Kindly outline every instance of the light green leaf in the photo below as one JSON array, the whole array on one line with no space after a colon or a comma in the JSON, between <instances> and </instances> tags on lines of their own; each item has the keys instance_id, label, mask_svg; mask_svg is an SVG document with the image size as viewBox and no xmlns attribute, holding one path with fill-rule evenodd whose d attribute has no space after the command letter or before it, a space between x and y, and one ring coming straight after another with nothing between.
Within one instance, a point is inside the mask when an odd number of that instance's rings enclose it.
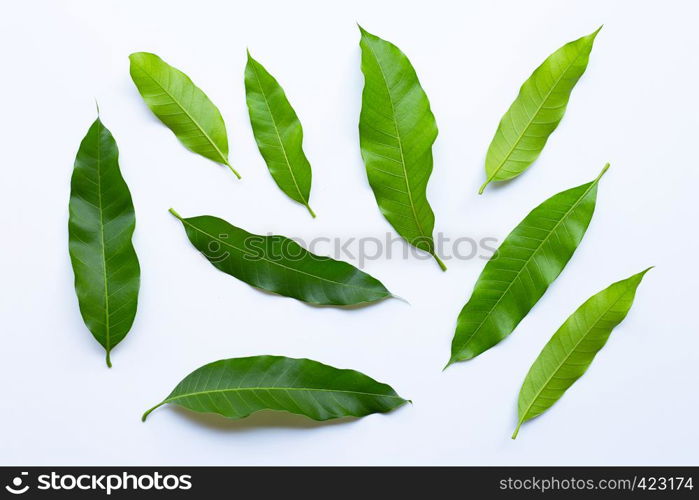
<instances>
[{"instance_id":1,"label":"light green leaf","mask_svg":"<svg viewBox=\"0 0 699 500\"><path fill-rule=\"evenodd\" d=\"M593 33L565 45L552 54L539 66L522 86L517 97L501 120L487 153L485 165L487 179L478 192L482 193L490 182L507 180L518 176L534 162L544 148L549 136L557 127L565 112L572 90L586 69L595 38L602 27Z\"/></svg>"},{"instance_id":2,"label":"light green leaf","mask_svg":"<svg viewBox=\"0 0 699 500\"><path fill-rule=\"evenodd\" d=\"M393 296L380 281L345 262L312 254L291 239L277 235L255 235L215 217L207 216L183 218L171 208L170 212L182 222L191 243L218 269L251 285L265 290L313 304L324 305L355 305L373 302Z\"/></svg>"},{"instance_id":3,"label":"light green leaf","mask_svg":"<svg viewBox=\"0 0 699 500\"><path fill-rule=\"evenodd\" d=\"M543 413L562 397L566 390L586 372L599 350L604 347L613 329L624 320L633 303L637 288L649 268L624 280L618 281L590 298L577 309L563 324L544 347L527 374L519 394L518 405L519 422L512 438L516 439L521 424Z\"/></svg>"},{"instance_id":4,"label":"light green leaf","mask_svg":"<svg viewBox=\"0 0 699 500\"><path fill-rule=\"evenodd\" d=\"M111 367L110 352L129 332L136 314L140 278L139 263L132 244L132 237L135 227L135 218L131 195L119 169L117 145L112 135L98 118L90 128L82 141L78 151L71 180L71 190L69 206L69 250L75 277L75 287L83 320L95 339L105 348L107 365Z\"/></svg>"},{"instance_id":5,"label":"light green leaf","mask_svg":"<svg viewBox=\"0 0 699 500\"><path fill-rule=\"evenodd\" d=\"M548 287L559 275L575 252L587 229L595 209L598 181L608 168L608 163L594 181L556 194L531 211L507 237L487 264L478 279L471 297L460 313L451 349L451 357L447 366L455 362L472 359L498 343L510 334L544 294Z\"/></svg>"},{"instance_id":6,"label":"light green leaf","mask_svg":"<svg viewBox=\"0 0 699 500\"><path fill-rule=\"evenodd\" d=\"M275 78L257 61L249 53L245 73L246 99L254 135L259 149L272 176L280 189L292 199L305 206L314 218L315 215L309 204L312 173L311 168L302 148L303 132L301 124L284 91Z\"/></svg>"},{"instance_id":7,"label":"light green leaf","mask_svg":"<svg viewBox=\"0 0 699 500\"><path fill-rule=\"evenodd\" d=\"M434 215L426 197L427 184L433 168L432 146L437 136L438 130L428 99L408 58L393 44L367 32L360 27L361 35L360 45L362 54L361 67L365 81L359 126L361 151L370 184L381 212L398 233L412 245L432 255L443 270L447 269L437 255L433 239Z\"/></svg>"},{"instance_id":8,"label":"light green leaf","mask_svg":"<svg viewBox=\"0 0 699 500\"><path fill-rule=\"evenodd\" d=\"M262 410L277 410L306 416L314 420L321 421L343 417L360 417L375 413L385 413L403 405L407 402L390 387L354 370L338 369L309 359L296 359L278 356L255 356L216 361L199 368L183 379L163 401L146 412L142 418L143 422L153 410L167 403L175 404L197 412L214 413L233 419L240 419Z\"/></svg>"},{"instance_id":9,"label":"light green leaf","mask_svg":"<svg viewBox=\"0 0 699 500\"><path fill-rule=\"evenodd\" d=\"M191 80L187 75L168 64L155 54L140 52L130 54L130 74L137 88L150 109L176 136L187 149L220 164L226 165L240 179L238 172L230 165L228 157L228 140L225 124L219 110L204 93Z\"/></svg>"}]
</instances>

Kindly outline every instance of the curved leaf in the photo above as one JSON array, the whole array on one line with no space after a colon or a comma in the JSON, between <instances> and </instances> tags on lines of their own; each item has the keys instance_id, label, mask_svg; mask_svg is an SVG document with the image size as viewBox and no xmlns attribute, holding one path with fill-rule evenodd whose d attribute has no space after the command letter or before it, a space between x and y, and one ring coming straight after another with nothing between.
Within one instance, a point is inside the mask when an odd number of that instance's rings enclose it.
<instances>
[{"instance_id":1,"label":"curved leaf","mask_svg":"<svg viewBox=\"0 0 699 500\"><path fill-rule=\"evenodd\" d=\"M433 239L434 215L426 197L427 183L433 168L432 147L438 132L428 99L408 58L393 44L367 32L360 27L361 33L360 45L362 54L361 67L365 81L359 125L361 153L366 167L369 182L382 213L398 233L412 245L431 254L444 271L445 266L436 253Z\"/></svg>"},{"instance_id":2,"label":"curved leaf","mask_svg":"<svg viewBox=\"0 0 699 500\"><path fill-rule=\"evenodd\" d=\"M310 253L293 240L279 235L256 235L234 226L224 220L210 216L183 218L172 209L169 211L181 221L192 244L218 269L251 285L265 290L313 304L324 305L354 305L372 302L391 297L391 293L378 280L347 263Z\"/></svg>"},{"instance_id":3,"label":"curved leaf","mask_svg":"<svg viewBox=\"0 0 699 500\"><path fill-rule=\"evenodd\" d=\"M508 236L485 266L474 288L471 298L459 314L448 366L454 362L472 359L498 343L510 334L538 301L567 264L585 234L595 209L598 181L608 168L608 163L595 181L556 194L531 211Z\"/></svg>"},{"instance_id":4,"label":"curved leaf","mask_svg":"<svg viewBox=\"0 0 699 500\"><path fill-rule=\"evenodd\" d=\"M599 350L604 347L613 329L624 320L633 303L636 291L648 268L640 273L615 283L590 298L577 309L563 324L545 346L531 367L523 383L518 400L518 409L519 421L512 438L515 439L522 423L540 415L558 401L569 387L586 372Z\"/></svg>"},{"instance_id":5,"label":"curved leaf","mask_svg":"<svg viewBox=\"0 0 699 500\"><path fill-rule=\"evenodd\" d=\"M262 410L277 410L306 416L314 420L322 421L342 417L360 417L375 413L388 412L406 403L392 388L354 370L338 369L309 359L297 359L278 356L256 356L216 361L199 368L183 379L166 399L146 412L142 418L143 422L153 410L167 403L173 403L198 412L214 413L233 419L240 419Z\"/></svg>"},{"instance_id":6,"label":"curved leaf","mask_svg":"<svg viewBox=\"0 0 699 500\"><path fill-rule=\"evenodd\" d=\"M131 240L135 227L135 218L131 195L119 169L117 145L112 135L97 118L82 141L78 151L71 180L71 190L69 206L69 250L75 277L75 286L81 313L85 323L97 341L105 348L107 365L111 367L110 351L125 337L132 325L136 314L140 277L140 266Z\"/></svg>"},{"instance_id":7,"label":"curved leaf","mask_svg":"<svg viewBox=\"0 0 699 500\"><path fill-rule=\"evenodd\" d=\"M490 182L507 180L518 176L534 162L544 148L550 134L556 129L564 114L572 90L586 69L595 38L601 27L593 33L565 45L552 54L539 66L522 86L517 97L501 120L487 153L485 165L487 179L479 191L479 195Z\"/></svg>"},{"instance_id":8,"label":"curved leaf","mask_svg":"<svg viewBox=\"0 0 699 500\"><path fill-rule=\"evenodd\" d=\"M284 91L275 78L257 61L248 53L248 59L245 71L246 98L252 127L256 142L272 176L280 189L292 199L305 206L314 218L315 214L309 205L309 200L312 174L310 165L302 149L303 133L301 124Z\"/></svg>"},{"instance_id":9,"label":"curved leaf","mask_svg":"<svg viewBox=\"0 0 699 500\"><path fill-rule=\"evenodd\" d=\"M150 109L176 136L187 149L220 164L226 165L239 179L239 174L230 164L228 158L228 140L225 124L219 110L204 93L191 80L188 76L165 62L154 53L138 52L130 55L130 73L135 85Z\"/></svg>"}]
</instances>

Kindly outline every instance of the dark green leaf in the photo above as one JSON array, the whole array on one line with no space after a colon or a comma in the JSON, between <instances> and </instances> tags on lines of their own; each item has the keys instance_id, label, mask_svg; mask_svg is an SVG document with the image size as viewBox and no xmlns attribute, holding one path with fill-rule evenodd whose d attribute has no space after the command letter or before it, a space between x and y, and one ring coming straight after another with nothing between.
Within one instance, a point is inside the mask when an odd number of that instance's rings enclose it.
<instances>
[{"instance_id":1,"label":"dark green leaf","mask_svg":"<svg viewBox=\"0 0 699 500\"><path fill-rule=\"evenodd\" d=\"M186 148L213 161L227 166L240 179L239 173L230 165L228 158L228 140L225 124L219 110L204 93L191 80L188 76L165 62L155 54L140 52L129 55L131 77L144 100L153 113L171 130Z\"/></svg>"},{"instance_id":2,"label":"dark green leaf","mask_svg":"<svg viewBox=\"0 0 699 500\"><path fill-rule=\"evenodd\" d=\"M487 179L480 189L480 194L490 182L507 180L518 176L534 162L543 149L550 135L557 127L565 112L572 90L586 69L595 38L601 27L597 31L565 45L552 54L539 66L522 86L518 96L502 119L487 152L485 168Z\"/></svg>"},{"instance_id":3,"label":"dark green leaf","mask_svg":"<svg viewBox=\"0 0 699 500\"><path fill-rule=\"evenodd\" d=\"M312 254L291 239L277 235L256 235L234 226L221 219L210 216L183 218L171 208L171 212L183 223L189 240L216 268L251 285L265 290L313 304L326 305L353 305L378 301L392 295L378 280L347 263Z\"/></svg>"},{"instance_id":4,"label":"dark green leaf","mask_svg":"<svg viewBox=\"0 0 699 500\"><path fill-rule=\"evenodd\" d=\"M302 148L303 132L301 124L284 91L275 78L258 62L248 53L248 59L245 71L245 83L247 104L254 135L259 149L273 178L281 190L291 198L306 207L311 215L315 215L309 204L312 173L311 168Z\"/></svg>"},{"instance_id":5,"label":"dark green leaf","mask_svg":"<svg viewBox=\"0 0 699 500\"><path fill-rule=\"evenodd\" d=\"M360 417L375 413L386 413L408 402L396 394L392 388L354 370L338 369L309 359L296 359L278 356L256 356L221 360L208 364L196 370L182 380L167 398L143 415L143 421L155 409L167 403L173 403L197 412L215 413L233 419L240 419L262 410L276 410L302 415L320 421L343 417Z\"/></svg>"},{"instance_id":6,"label":"dark green leaf","mask_svg":"<svg viewBox=\"0 0 699 500\"><path fill-rule=\"evenodd\" d=\"M135 218L131 195L119 169L117 145L113 137L98 118L89 129L80 146L74 165L69 206L69 249L75 277L75 287L82 316L87 326L95 338L106 350L107 364L111 367L110 352L126 335L131 327L136 313L140 276L139 263L131 241L135 226Z\"/></svg>"},{"instance_id":7,"label":"dark green leaf","mask_svg":"<svg viewBox=\"0 0 699 500\"><path fill-rule=\"evenodd\" d=\"M649 268L624 280L615 283L590 298L577 309L563 324L545 346L531 367L524 381L519 395L518 406L519 421L512 438L516 438L520 426L525 422L543 413L562 397L566 390L586 372L599 350L604 347L613 329L624 320L633 303L637 288Z\"/></svg>"},{"instance_id":8,"label":"dark green leaf","mask_svg":"<svg viewBox=\"0 0 699 500\"><path fill-rule=\"evenodd\" d=\"M559 193L545 201L528 214L508 236L485 266L474 288L472 296L459 315L455 334L452 343L452 353L448 366L454 362L472 359L498 343L510 334L538 301L567 264L585 234L595 209L598 182L608 167L608 163L598 178L591 182Z\"/></svg>"},{"instance_id":9,"label":"dark green leaf","mask_svg":"<svg viewBox=\"0 0 699 500\"><path fill-rule=\"evenodd\" d=\"M360 45L362 54L361 67L365 81L359 126L361 151L370 184L381 212L398 233L412 245L431 254L443 270L447 269L437 255L433 239L434 215L426 197L427 184L433 168L432 146L437 136L438 130L428 99L408 58L395 45L367 32L360 27L361 33Z\"/></svg>"}]
</instances>

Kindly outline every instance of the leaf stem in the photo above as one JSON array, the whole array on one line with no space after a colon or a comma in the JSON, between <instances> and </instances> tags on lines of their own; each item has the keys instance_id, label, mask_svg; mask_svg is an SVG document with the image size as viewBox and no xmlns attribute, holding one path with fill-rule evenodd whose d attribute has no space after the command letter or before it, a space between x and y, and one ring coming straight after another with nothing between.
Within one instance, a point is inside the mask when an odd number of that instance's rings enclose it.
<instances>
[{"instance_id":1,"label":"leaf stem","mask_svg":"<svg viewBox=\"0 0 699 500\"><path fill-rule=\"evenodd\" d=\"M610 163L608 162L607 162L598 176L595 180L595 182L598 182L610 167Z\"/></svg>"},{"instance_id":2,"label":"leaf stem","mask_svg":"<svg viewBox=\"0 0 699 500\"><path fill-rule=\"evenodd\" d=\"M516 428L513 433L511 437L511 439L515 440L517 436L520 428L523 422L524 421L519 421Z\"/></svg>"},{"instance_id":3,"label":"leaf stem","mask_svg":"<svg viewBox=\"0 0 699 500\"><path fill-rule=\"evenodd\" d=\"M183 221L183 217L176 211L172 208L170 208L169 211L171 214L181 221Z\"/></svg>"},{"instance_id":4,"label":"leaf stem","mask_svg":"<svg viewBox=\"0 0 699 500\"><path fill-rule=\"evenodd\" d=\"M486 187L491 181L493 179L489 178L480 186L478 193L479 195L483 194L484 191Z\"/></svg>"},{"instance_id":5,"label":"leaf stem","mask_svg":"<svg viewBox=\"0 0 699 500\"><path fill-rule=\"evenodd\" d=\"M106 363L108 367L108 368L112 368L112 365L110 357L110 352L108 349L106 352Z\"/></svg>"},{"instance_id":6,"label":"leaf stem","mask_svg":"<svg viewBox=\"0 0 699 500\"><path fill-rule=\"evenodd\" d=\"M316 218L316 214L315 213L312 209L308 203L304 203L304 205L307 209L312 217L315 218Z\"/></svg>"},{"instance_id":7,"label":"leaf stem","mask_svg":"<svg viewBox=\"0 0 699 500\"><path fill-rule=\"evenodd\" d=\"M439 257L436 253L437 252L432 252L431 254L434 258L442 271L446 271L447 269L446 265L444 263Z\"/></svg>"},{"instance_id":8,"label":"leaf stem","mask_svg":"<svg viewBox=\"0 0 699 500\"><path fill-rule=\"evenodd\" d=\"M232 167L228 161L226 161L225 164L234 174L238 179L241 179L241 175Z\"/></svg>"},{"instance_id":9,"label":"leaf stem","mask_svg":"<svg viewBox=\"0 0 699 500\"><path fill-rule=\"evenodd\" d=\"M166 401L163 401L149 409L142 415L141 420L143 422L145 422L150 413L153 412L153 411L166 403Z\"/></svg>"}]
</instances>

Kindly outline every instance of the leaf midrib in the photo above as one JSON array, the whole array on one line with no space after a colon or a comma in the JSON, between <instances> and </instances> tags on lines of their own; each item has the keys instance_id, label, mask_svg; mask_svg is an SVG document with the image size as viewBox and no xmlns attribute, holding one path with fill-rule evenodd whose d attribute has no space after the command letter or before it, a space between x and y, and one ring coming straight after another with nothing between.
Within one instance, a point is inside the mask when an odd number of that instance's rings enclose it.
<instances>
[{"instance_id":1,"label":"leaf midrib","mask_svg":"<svg viewBox=\"0 0 699 500\"><path fill-rule=\"evenodd\" d=\"M601 314L599 316L592 326L583 334L573 348L565 356L562 362L558 364L546 381L537 392L521 416L520 424L527 420L527 415L530 410L541 394L546 388L551 381L569 359L572 354L576 351L579 346L599 323L602 319L626 294L629 290L626 290Z\"/></svg>"},{"instance_id":2,"label":"leaf midrib","mask_svg":"<svg viewBox=\"0 0 699 500\"><path fill-rule=\"evenodd\" d=\"M279 391L286 392L290 391L307 392L320 392L333 393L363 395L378 397L383 397L404 400L398 395L389 395L378 393L373 393L361 391L357 391L336 389L325 389L298 387L240 387L236 388L218 389L207 390L179 395L166 398L161 404L169 403L183 398L221 393L232 392L257 391Z\"/></svg>"},{"instance_id":3,"label":"leaf midrib","mask_svg":"<svg viewBox=\"0 0 699 500\"><path fill-rule=\"evenodd\" d=\"M302 194L295 175L288 158L285 145L281 138L274 114L272 112L270 105L258 74L256 62L254 60L250 62L261 93L263 97L272 122L279 143L282 150L287 167L297 192L304 204L308 204L310 202Z\"/></svg>"},{"instance_id":4,"label":"leaf midrib","mask_svg":"<svg viewBox=\"0 0 699 500\"><path fill-rule=\"evenodd\" d=\"M104 211L102 201L102 191L101 182L102 178L101 163L101 129L102 125L98 118L97 127L97 145L96 149L97 171L97 181L99 221L101 250L103 269L104 296L105 306L105 348L107 352L107 361L109 365L109 355L111 348L110 315L109 310L109 288L107 270L107 266L106 249L104 233Z\"/></svg>"},{"instance_id":5,"label":"leaf midrib","mask_svg":"<svg viewBox=\"0 0 699 500\"><path fill-rule=\"evenodd\" d=\"M508 293L515 282L523 271L529 264L535 255L537 254L544 244L558 228L570 215L578 206L582 201L597 184L597 179L590 184L590 185L574 204L561 218L542 240L536 248L526 260L500 297L492 307L488 311L484 318L473 333L461 344L459 351L463 349L481 329L494 310Z\"/></svg>"},{"instance_id":6,"label":"leaf midrib","mask_svg":"<svg viewBox=\"0 0 699 500\"><path fill-rule=\"evenodd\" d=\"M366 45L375 59L386 88L388 97L392 110L391 114L393 119L394 127L396 131L396 138L398 142L401 159L401 165L403 173L403 180L404 180L411 210L420 235L421 237L425 237L431 239L431 235L426 234L418 217L411 190L406 167L401 135L396 118L395 106L394 104L390 86L389 86L379 59L369 41Z\"/></svg>"},{"instance_id":7,"label":"leaf midrib","mask_svg":"<svg viewBox=\"0 0 699 500\"><path fill-rule=\"evenodd\" d=\"M185 114L197 128L215 150L222 160L223 164L230 166L227 156L222 153L222 152L211 138L198 122L178 100L157 80L147 72L143 66L139 64L139 66L144 75L151 79ZM194 86L194 84L190 79L190 83ZM170 69L177 71L174 67Z\"/></svg>"},{"instance_id":8,"label":"leaf midrib","mask_svg":"<svg viewBox=\"0 0 699 500\"><path fill-rule=\"evenodd\" d=\"M526 125L515 141L505 157L494 171L492 175L489 175L488 182L492 181L507 162L515 150L516 150L525 134L544 105L553 92L573 65L577 62L583 52L581 50L572 61L567 66L551 87L544 98L541 101L536 110L529 119Z\"/></svg>"},{"instance_id":9,"label":"leaf midrib","mask_svg":"<svg viewBox=\"0 0 699 500\"><path fill-rule=\"evenodd\" d=\"M266 258L261 258L266 262L291 271L324 281L346 287L356 288L362 290L373 291L373 289L336 281L326 278L308 273L282 264ZM243 254L250 255L243 250L233 245L206 232L194 225L186 219L182 218L181 221L185 224L199 232L223 245L231 248ZM311 254L306 249L303 250Z\"/></svg>"}]
</instances>

